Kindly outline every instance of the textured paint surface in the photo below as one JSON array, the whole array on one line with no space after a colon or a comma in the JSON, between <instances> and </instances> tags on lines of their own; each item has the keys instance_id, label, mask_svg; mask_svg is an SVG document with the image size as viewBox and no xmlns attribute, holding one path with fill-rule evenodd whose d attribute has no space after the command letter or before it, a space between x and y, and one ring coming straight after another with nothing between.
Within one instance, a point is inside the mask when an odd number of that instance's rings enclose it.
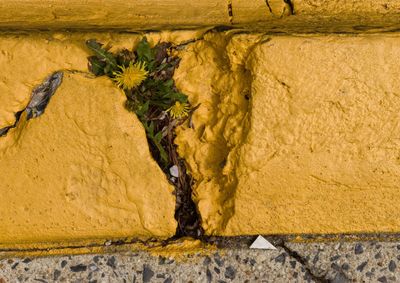
<instances>
[{"instance_id":1,"label":"textured paint surface","mask_svg":"<svg viewBox=\"0 0 400 283\"><path fill-rule=\"evenodd\" d=\"M196 180L193 197L198 205L206 233L219 235L370 232L398 232L400 228L399 198L400 88L400 71L396 59L400 54L400 38L395 35L329 36L270 36L259 34L240 34L237 30L224 33L206 33L203 38L180 48L181 64L174 75L178 88L188 95L192 105L202 104L193 114L193 128L180 127L176 141L179 154L186 159L190 172ZM66 72L65 80L40 118L23 123L0 139L0 180L3 192L0 201L0 243L5 247L16 244L58 241L66 245L73 240L138 237L147 238L154 236L164 238L175 234L174 197L165 177L150 156L142 127L133 116L122 109L123 95L108 80L85 77L87 51L83 40L90 38L113 43L113 48L133 47L142 35L86 34L61 34L9 35L0 37L1 46L0 61L4 71L0 83L1 90L0 121L5 126L14 123L14 113L26 106L31 90L51 72L62 69ZM200 37L201 32L147 33L150 43L165 40L177 43ZM72 76L72 69L82 72Z\"/></svg>"},{"instance_id":2,"label":"textured paint surface","mask_svg":"<svg viewBox=\"0 0 400 283\"><path fill-rule=\"evenodd\" d=\"M327 31L347 25L347 30L364 30L373 27L395 29L399 27L399 1L393 0L293 0L289 1L281 0L203 0L199 1L185 0L169 0L165 1L153 0L84 0L69 0L67 6L63 0L9 0L0 2L0 28L9 29L63 29L68 28L85 30L96 29L127 29L136 30L189 28L220 25L224 26L247 27L273 31L285 29L300 32L307 30L315 32L314 28L323 29Z\"/></svg>"},{"instance_id":3,"label":"textured paint surface","mask_svg":"<svg viewBox=\"0 0 400 283\"><path fill-rule=\"evenodd\" d=\"M400 229L399 191L400 177L399 149L400 145L400 69L396 59L400 55L399 36L375 36L273 37L269 38L253 35L220 36L215 36L196 43L186 54L196 61L183 61L177 77L180 87L189 94L195 103L202 103L193 118L194 129L182 128L178 136L179 151L188 161L191 169L198 182L195 187L195 195L207 234L227 235L297 233L395 232ZM185 75L190 82L184 82Z\"/></svg>"},{"instance_id":4,"label":"textured paint surface","mask_svg":"<svg viewBox=\"0 0 400 283\"><path fill-rule=\"evenodd\" d=\"M13 124L15 120L14 114L24 108L29 101L31 90L52 72L65 69L70 70L87 71L87 57L89 53L85 46L85 40L95 38L104 43L111 43L114 49L127 48L133 48L141 39L142 35L136 34L84 33L32 33L30 34L8 34L0 35L0 64L2 71L0 78L0 129ZM160 41L168 41L179 43L186 40L195 38L201 35L201 31L177 31L175 32L166 32L150 33L146 34L148 40L154 44Z\"/></svg>"},{"instance_id":5,"label":"textured paint surface","mask_svg":"<svg viewBox=\"0 0 400 283\"><path fill-rule=\"evenodd\" d=\"M81 74L72 74L66 73L63 82L51 100L43 115L38 118L26 121L22 117L15 129L10 130L6 137L0 138L0 181L2 189L0 203L0 244L5 245L10 244L82 240L86 239L132 237L143 238L156 237L167 238L175 234L176 225L174 218L175 199L172 193L174 188L169 185L164 175L150 155L143 128L138 120L123 107L125 96L106 78L94 79Z\"/></svg>"}]
</instances>

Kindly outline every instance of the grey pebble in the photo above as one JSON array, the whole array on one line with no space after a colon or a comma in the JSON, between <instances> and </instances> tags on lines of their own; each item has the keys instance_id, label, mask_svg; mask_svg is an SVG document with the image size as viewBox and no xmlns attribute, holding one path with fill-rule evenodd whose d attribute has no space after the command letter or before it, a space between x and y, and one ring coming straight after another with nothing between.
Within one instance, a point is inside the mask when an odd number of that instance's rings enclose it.
<instances>
[{"instance_id":1,"label":"grey pebble","mask_svg":"<svg viewBox=\"0 0 400 283\"><path fill-rule=\"evenodd\" d=\"M392 260L391 260L388 266L389 270L392 272L394 272L395 271L397 266L395 262Z\"/></svg>"},{"instance_id":2,"label":"grey pebble","mask_svg":"<svg viewBox=\"0 0 400 283\"><path fill-rule=\"evenodd\" d=\"M70 270L73 272L82 272L87 270L87 266L82 264L77 264L79 265L71 266L70 265Z\"/></svg>"},{"instance_id":3,"label":"grey pebble","mask_svg":"<svg viewBox=\"0 0 400 283\"><path fill-rule=\"evenodd\" d=\"M284 264L286 259L286 253L283 253L281 254L275 258L276 263L277 262L281 262L280 263Z\"/></svg>"},{"instance_id":4,"label":"grey pebble","mask_svg":"<svg viewBox=\"0 0 400 283\"><path fill-rule=\"evenodd\" d=\"M342 269L346 271L350 269L350 265L348 263L344 263L343 265L342 263Z\"/></svg>"},{"instance_id":5,"label":"grey pebble","mask_svg":"<svg viewBox=\"0 0 400 283\"><path fill-rule=\"evenodd\" d=\"M223 261L218 253L216 255L215 253L214 260L219 267L222 267L224 264L224 259Z\"/></svg>"},{"instance_id":6,"label":"grey pebble","mask_svg":"<svg viewBox=\"0 0 400 283\"><path fill-rule=\"evenodd\" d=\"M152 270L149 265L145 264L143 267L143 282L150 282L151 279L154 275L155 274Z\"/></svg>"},{"instance_id":7,"label":"grey pebble","mask_svg":"<svg viewBox=\"0 0 400 283\"><path fill-rule=\"evenodd\" d=\"M338 272L335 276L331 281L331 283L348 283L349 281L345 275L341 272Z\"/></svg>"},{"instance_id":8,"label":"grey pebble","mask_svg":"<svg viewBox=\"0 0 400 283\"><path fill-rule=\"evenodd\" d=\"M61 268L63 268L67 265L67 261L65 260L63 260L60 265L61 265Z\"/></svg>"},{"instance_id":9,"label":"grey pebble","mask_svg":"<svg viewBox=\"0 0 400 283\"><path fill-rule=\"evenodd\" d=\"M362 244L358 243L357 245L356 243L355 250L355 254L362 254L364 251Z\"/></svg>"},{"instance_id":10,"label":"grey pebble","mask_svg":"<svg viewBox=\"0 0 400 283\"><path fill-rule=\"evenodd\" d=\"M206 256L203 262L203 264L207 266L208 265L211 263L211 258L208 256Z\"/></svg>"},{"instance_id":11,"label":"grey pebble","mask_svg":"<svg viewBox=\"0 0 400 283\"><path fill-rule=\"evenodd\" d=\"M114 269L116 268L116 258L113 256L112 256L109 258L108 259L106 263L107 265Z\"/></svg>"},{"instance_id":12,"label":"grey pebble","mask_svg":"<svg viewBox=\"0 0 400 283\"><path fill-rule=\"evenodd\" d=\"M61 274L61 271L57 269L55 271L54 269L53 278L56 282L57 281Z\"/></svg>"},{"instance_id":13,"label":"grey pebble","mask_svg":"<svg viewBox=\"0 0 400 283\"><path fill-rule=\"evenodd\" d=\"M212 275L211 271L207 268L206 273L207 278L207 282L210 283L212 282Z\"/></svg>"},{"instance_id":14,"label":"grey pebble","mask_svg":"<svg viewBox=\"0 0 400 283\"><path fill-rule=\"evenodd\" d=\"M364 269L368 262L366 261L362 263L357 267L357 271L362 272Z\"/></svg>"},{"instance_id":15,"label":"grey pebble","mask_svg":"<svg viewBox=\"0 0 400 283\"><path fill-rule=\"evenodd\" d=\"M235 279L236 274L236 270L231 266L228 266L225 271L225 278L233 280L234 279Z\"/></svg>"},{"instance_id":16,"label":"grey pebble","mask_svg":"<svg viewBox=\"0 0 400 283\"><path fill-rule=\"evenodd\" d=\"M338 260L341 256L340 255L336 255L332 257L331 256L330 261L334 261Z\"/></svg>"},{"instance_id":17,"label":"grey pebble","mask_svg":"<svg viewBox=\"0 0 400 283\"><path fill-rule=\"evenodd\" d=\"M387 278L385 276L381 276L383 277L378 278L378 281L383 283L387 283Z\"/></svg>"}]
</instances>

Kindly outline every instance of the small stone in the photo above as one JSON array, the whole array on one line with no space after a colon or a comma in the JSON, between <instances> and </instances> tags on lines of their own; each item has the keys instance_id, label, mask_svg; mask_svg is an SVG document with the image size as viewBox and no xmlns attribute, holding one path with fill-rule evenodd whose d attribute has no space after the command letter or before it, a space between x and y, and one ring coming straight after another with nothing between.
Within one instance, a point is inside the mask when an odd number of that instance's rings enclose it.
<instances>
[{"instance_id":1,"label":"small stone","mask_svg":"<svg viewBox=\"0 0 400 283\"><path fill-rule=\"evenodd\" d=\"M71 266L70 265L70 270L73 272L82 272L87 270L87 266L82 264L77 264L79 265Z\"/></svg>"},{"instance_id":2,"label":"small stone","mask_svg":"<svg viewBox=\"0 0 400 283\"><path fill-rule=\"evenodd\" d=\"M56 281L57 281L60 275L61 275L61 271L57 269L55 270L54 271L53 276L53 280Z\"/></svg>"},{"instance_id":3,"label":"small stone","mask_svg":"<svg viewBox=\"0 0 400 283\"><path fill-rule=\"evenodd\" d=\"M155 274L152 270L149 265L145 264L143 267L143 282L150 282L151 279L154 275Z\"/></svg>"},{"instance_id":4,"label":"small stone","mask_svg":"<svg viewBox=\"0 0 400 283\"><path fill-rule=\"evenodd\" d=\"M60 265L62 267L60 268L64 268L67 264L67 261L65 260L63 260Z\"/></svg>"},{"instance_id":5,"label":"small stone","mask_svg":"<svg viewBox=\"0 0 400 283\"><path fill-rule=\"evenodd\" d=\"M346 271L350 269L350 265L347 263L345 263L342 265L342 269Z\"/></svg>"},{"instance_id":6,"label":"small stone","mask_svg":"<svg viewBox=\"0 0 400 283\"><path fill-rule=\"evenodd\" d=\"M276 263L277 262L281 262L280 263L284 264L286 259L286 253L283 253L281 254L275 258Z\"/></svg>"},{"instance_id":7,"label":"small stone","mask_svg":"<svg viewBox=\"0 0 400 283\"><path fill-rule=\"evenodd\" d=\"M357 269L360 273L361 272L363 271L368 262L366 261L362 263L357 267Z\"/></svg>"},{"instance_id":8,"label":"small stone","mask_svg":"<svg viewBox=\"0 0 400 283\"><path fill-rule=\"evenodd\" d=\"M108 259L106 263L107 265L114 269L116 268L116 260L114 256L112 256L109 258Z\"/></svg>"},{"instance_id":9,"label":"small stone","mask_svg":"<svg viewBox=\"0 0 400 283\"><path fill-rule=\"evenodd\" d=\"M330 261L334 261L338 260L341 256L340 255L336 255L332 257L331 256Z\"/></svg>"},{"instance_id":10,"label":"small stone","mask_svg":"<svg viewBox=\"0 0 400 283\"><path fill-rule=\"evenodd\" d=\"M357 245L356 243L355 250L355 254L362 254L364 250L362 244L358 243Z\"/></svg>"},{"instance_id":11,"label":"small stone","mask_svg":"<svg viewBox=\"0 0 400 283\"><path fill-rule=\"evenodd\" d=\"M235 280L236 271L232 266L228 266L225 271L225 278L233 280L234 278Z\"/></svg>"},{"instance_id":12,"label":"small stone","mask_svg":"<svg viewBox=\"0 0 400 283\"><path fill-rule=\"evenodd\" d=\"M388 266L388 267L391 272L395 272L397 266L395 262L392 260L391 260Z\"/></svg>"},{"instance_id":13,"label":"small stone","mask_svg":"<svg viewBox=\"0 0 400 283\"><path fill-rule=\"evenodd\" d=\"M26 263L27 263L31 262L31 259L30 258L26 258L21 262Z\"/></svg>"},{"instance_id":14,"label":"small stone","mask_svg":"<svg viewBox=\"0 0 400 283\"><path fill-rule=\"evenodd\" d=\"M222 267L224 264L224 259L223 261L218 253L216 255L215 253L214 260L219 267Z\"/></svg>"},{"instance_id":15,"label":"small stone","mask_svg":"<svg viewBox=\"0 0 400 283\"><path fill-rule=\"evenodd\" d=\"M206 256L203 262L203 265L208 266L211 262L211 258L208 256Z\"/></svg>"},{"instance_id":16,"label":"small stone","mask_svg":"<svg viewBox=\"0 0 400 283\"><path fill-rule=\"evenodd\" d=\"M374 275L373 274L372 272L366 272L365 275L370 278Z\"/></svg>"},{"instance_id":17,"label":"small stone","mask_svg":"<svg viewBox=\"0 0 400 283\"><path fill-rule=\"evenodd\" d=\"M339 273L336 273L335 277L331 280L331 283L348 283L349 281L345 275L341 272L337 272Z\"/></svg>"},{"instance_id":18,"label":"small stone","mask_svg":"<svg viewBox=\"0 0 400 283\"><path fill-rule=\"evenodd\" d=\"M172 279L169 277L170 278L165 279L163 283L172 283Z\"/></svg>"},{"instance_id":19,"label":"small stone","mask_svg":"<svg viewBox=\"0 0 400 283\"><path fill-rule=\"evenodd\" d=\"M94 271L98 270L98 266L97 268L96 264L93 263L89 265L89 269L90 271Z\"/></svg>"},{"instance_id":20,"label":"small stone","mask_svg":"<svg viewBox=\"0 0 400 283\"><path fill-rule=\"evenodd\" d=\"M179 176L179 169L177 165L172 165L174 166L170 167L169 171L170 171L171 176L178 178Z\"/></svg>"},{"instance_id":21,"label":"small stone","mask_svg":"<svg viewBox=\"0 0 400 283\"><path fill-rule=\"evenodd\" d=\"M381 277L377 279L378 281L383 283L387 283L387 278L384 276Z\"/></svg>"},{"instance_id":22,"label":"small stone","mask_svg":"<svg viewBox=\"0 0 400 283\"><path fill-rule=\"evenodd\" d=\"M336 263L335 262L331 264L331 268L337 271L340 271L340 266Z\"/></svg>"},{"instance_id":23,"label":"small stone","mask_svg":"<svg viewBox=\"0 0 400 283\"><path fill-rule=\"evenodd\" d=\"M379 252L375 255L375 259L380 259L382 257L381 252Z\"/></svg>"},{"instance_id":24,"label":"small stone","mask_svg":"<svg viewBox=\"0 0 400 283\"><path fill-rule=\"evenodd\" d=\"M210 283L212 282L212 275L211 271L207 268L206 273L207 278L207 282Z\"/></svg>"}]
</instances>

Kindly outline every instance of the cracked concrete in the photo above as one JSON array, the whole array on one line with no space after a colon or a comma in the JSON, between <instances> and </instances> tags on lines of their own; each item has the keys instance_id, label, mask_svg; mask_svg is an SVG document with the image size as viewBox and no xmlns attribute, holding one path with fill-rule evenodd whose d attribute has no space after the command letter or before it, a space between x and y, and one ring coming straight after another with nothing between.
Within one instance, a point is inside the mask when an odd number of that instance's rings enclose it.
<instances>
[{"instance_id":1,"label":"cracked concrete","mask_svg":"<svg viewBox=\"0 0 400 283\"><path fill-rule=\"evenodd\" d=\"M205 255L189 255L179 260L154 255L144 252L115 253L100 255L83 255L40 258L13 258L0 260L0 282L167 282L301 282L330 282L334 283L357 282L398 282L400 275L400 242L384 242L368 241L363 242L302 243L284 243L274 251L250 250L242 246L231 249L225 249Z\"/></svg>"}]
</instances>

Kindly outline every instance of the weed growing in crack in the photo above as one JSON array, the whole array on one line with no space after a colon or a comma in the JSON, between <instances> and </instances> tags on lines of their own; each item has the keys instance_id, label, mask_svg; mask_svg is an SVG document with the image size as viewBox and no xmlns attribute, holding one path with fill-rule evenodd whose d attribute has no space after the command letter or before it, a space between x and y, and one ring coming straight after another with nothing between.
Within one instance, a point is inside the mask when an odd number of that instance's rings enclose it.
<instances>
[{"instance_id":1,"label":"weed growing in crack","mask_svg":"<svg viewBox=\"0 0 400 283\"><path fill-rule=\"evenodd\" d=\"M191 197L191 188L193 181L190 175L186 174L186 168L183 160L178 156L174 142L175 134L175 128L189 119L196 107L191 106L186 95L182 93L176 88L173 76L175 69L179 64L180 58L173 55L174 47L171 43L163 42L151 47L145 36L134 50L123 49L114 53L110 51L110 46L101 43L93 39L87 41L86 45L94 54L88 58L88 68L96 77L105 75L112 79L117 86L124 90L127 100L125 105L128 110L134 112L144 126L152 155L169 179L175 186L177 203L175 217L178 222L177 236L189 236L198 237L202 235L199 217L194 203ZM171 168L178 169L176 174L175 170L170 170Z\"/></svg>"}]
</instances>

